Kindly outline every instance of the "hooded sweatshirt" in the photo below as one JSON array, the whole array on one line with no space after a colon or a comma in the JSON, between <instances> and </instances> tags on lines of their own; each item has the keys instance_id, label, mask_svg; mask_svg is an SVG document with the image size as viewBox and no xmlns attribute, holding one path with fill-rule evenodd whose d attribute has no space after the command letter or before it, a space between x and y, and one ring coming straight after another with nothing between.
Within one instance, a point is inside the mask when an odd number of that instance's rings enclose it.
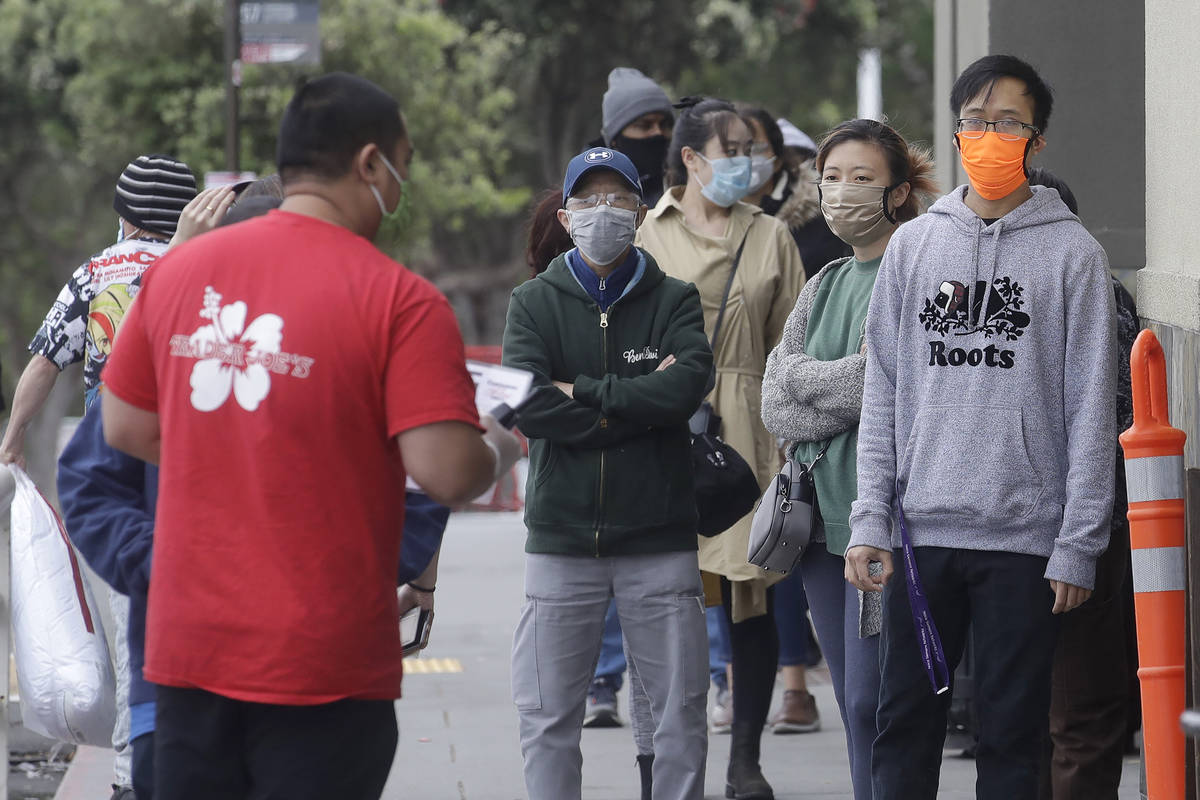
<instances>
[{"instance_id":1,"label":"hooded sweatshirt","mask_svg":"<svg viewBox=\"0 0 1200 800\"><path fill-rule=\"evenodd\" d=\"M134 705L155 700L155 688L143 678L145 626L158 482L158 469L111 447L104 440L102 421L102 394L90 406L60 458L57 485L65 524L71 540L92 569L116 591L129 597L130 605L127 635L130 664L129 702Z\"/></svg>"},{"instance_id":2,"label":"hooded sweatshirt","mask_svg":"<svg viewBox=\"0 0 1200 800\"><path fill-rule=\"evenodd\" d=\"M1116 351L1114 302L1105 253L1051 188L1035 187L1031 198L989 226L964 204L965 185L936 201L928 213L900 227L889 243L872 296L867 323L868 361L858 446L858 498L852 507L850 546L899 547L900 533L894 522L897 492L914 545L1029 554L1049 558L1045 577L1091 589L1096 559L1107 545L1113 498Z\"/></svg>"}]
</instances>

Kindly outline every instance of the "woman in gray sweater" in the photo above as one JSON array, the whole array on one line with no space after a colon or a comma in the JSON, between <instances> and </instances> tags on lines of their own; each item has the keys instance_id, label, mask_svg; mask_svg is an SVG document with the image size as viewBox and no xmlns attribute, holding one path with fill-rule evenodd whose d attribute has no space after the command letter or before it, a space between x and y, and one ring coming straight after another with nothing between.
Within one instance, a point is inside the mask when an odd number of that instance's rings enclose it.
<instances>
[{"instance_id":1,"label":"woman in gray sweater","mask_svg":"<svg viewBox=\"0 0 1200 800\"><path fill-rule=\"evenodd\" d=\"M794 444L789 455L796 460L812 465L821 521L799 565L819 642L828 662L846 734L855 800L871 799L870 750L876 732L875 715L879 686L878 647L879 616L877 595L864 607L856 589L844 580L844 553L849 540L849 511L856 494L856 445L866 363L862 334L872 289L886 246L897 226L919 214L918 195L933 193L932 163L925 152L910 147L890 126L871 120L860 119L842 123L825 138L817 155L822 211L833 232L853 248L854 256L829 263L805 286L787 322L782 340L768 358L763 386L762 417L768 431Z\"/></svg>"}]
</instances>

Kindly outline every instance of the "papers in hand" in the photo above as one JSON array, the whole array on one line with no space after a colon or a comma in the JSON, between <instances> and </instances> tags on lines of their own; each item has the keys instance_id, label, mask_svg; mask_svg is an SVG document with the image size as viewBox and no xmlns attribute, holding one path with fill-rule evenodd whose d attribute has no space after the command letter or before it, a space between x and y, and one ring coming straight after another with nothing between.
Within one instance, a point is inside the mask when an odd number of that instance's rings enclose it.
<instances>
[{"instance_id":1,"label":"papers in hand","mask_svg":"<svg viewBox=\"0 0 1200 800\"><path fill-rule=\"evenodd\" d=\"M528 396L532 388L533 374L524 370L471 360L466 360L467 369L476 385L476 406L480 414L492 414L498 406L505 405L510 409L517 409ZM411 491L421 491L419 486L409 477L406 481L406 488Z\"/></svg>"},{"instance_id":2,"label":"papers in hand","mask_svg":"<svg viewBox=\"0 0 1200 800\"><path fill-rule=\"evenodd\" d=\"M532 386L533 374L525 370L477 361L467 360L466 366L476 385L476 406L480 414L489 414L502 404L516 410L529 394Z\"/></svg>"}]
</instances>

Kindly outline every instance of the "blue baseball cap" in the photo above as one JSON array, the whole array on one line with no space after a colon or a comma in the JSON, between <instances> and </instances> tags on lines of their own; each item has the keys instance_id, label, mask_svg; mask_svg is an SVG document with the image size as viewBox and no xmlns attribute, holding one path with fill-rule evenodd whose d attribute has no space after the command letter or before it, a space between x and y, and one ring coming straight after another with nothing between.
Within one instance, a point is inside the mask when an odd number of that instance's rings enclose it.
<instances>
[{"instance_id":1,"label":"blue baseball cap","mask_svg":"<svg viewBox=\"0 0 1200 800\"><path fill-rule=\"evenodd\" d=\"M567 167L563 185L563 201L569 198L580 180L588 173L597 169L607 169L617 172L641 196L642 190L638 171L628 157L619 151L604 147L594 147L579 154L572 158Z\"/></svg>"}]
</instances>

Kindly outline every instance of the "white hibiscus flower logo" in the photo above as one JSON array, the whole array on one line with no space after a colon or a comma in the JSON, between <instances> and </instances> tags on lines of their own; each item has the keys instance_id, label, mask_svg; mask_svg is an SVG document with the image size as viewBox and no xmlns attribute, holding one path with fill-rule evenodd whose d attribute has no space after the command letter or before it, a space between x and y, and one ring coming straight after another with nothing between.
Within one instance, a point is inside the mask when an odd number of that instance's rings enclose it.
<instances>
[{"instance_id":1,"label":"white hibiscus flower logo","mask_svg":"<svg viewBox=\"0 0 1200 800\"><path fill-rule=\"evenodd\" d=\"M193 367L190 380L192 405L199 411L212 411L222 406L232 391L240 407L254 412L270 390L271 372L263 363L266 354L279 354L282 340L283 319L276 314L263 314L246 326L247 306L242 300L221 306L222 296L210 286L205 288L204 307L199 316L213 322L198 329L188 340L193 352L205 354Z\"/></svg>"}]
</instances>

